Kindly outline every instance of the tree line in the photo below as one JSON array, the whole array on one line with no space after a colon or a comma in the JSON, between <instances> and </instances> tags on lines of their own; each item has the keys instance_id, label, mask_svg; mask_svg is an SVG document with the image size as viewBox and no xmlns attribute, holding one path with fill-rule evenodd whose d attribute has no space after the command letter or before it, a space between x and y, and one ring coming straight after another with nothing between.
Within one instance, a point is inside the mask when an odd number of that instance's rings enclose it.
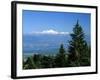
<instances>
[{"instance_id":1,"label":"tree line","mask_svg":"<svg viewBox=\"0 0 100 80\"><path fill-rule=\"evenodd\" d=\"M85 66L89 66L91 65L90 61L91 63L90 58L91 54L89 53L91 53L91 49L90 45L88 45L86 40L85 39L85 34L81 26L78 21L77 22L73 29L73 33L70 34L71 38L70 42L69 40L68 51L66 52L64 47L63 44L61 44L59 49L59 53L54 56L48 55L35 54L32 56L28 57L26 61L23 60L23 69L33 69L46 68L50 68L65 67L74 67Z\"/></svg>"}]
</instances>

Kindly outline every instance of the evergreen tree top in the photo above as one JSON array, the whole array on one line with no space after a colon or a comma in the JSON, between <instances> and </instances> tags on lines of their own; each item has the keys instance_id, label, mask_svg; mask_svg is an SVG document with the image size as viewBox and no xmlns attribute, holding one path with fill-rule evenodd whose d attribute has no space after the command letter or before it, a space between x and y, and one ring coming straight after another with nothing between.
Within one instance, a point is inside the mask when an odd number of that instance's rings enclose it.
<instances>
[{"instance_id":1,"label":"evergreen tree top","mask_svg":"<svg viewBox=\"0 0 100 80\"><path fill-rule=\"evenodd\" d=\"M65 53L65 50L62 43L60 46L59 52L61 53Z\"/></svg>"},{"instance_id":2,"label":"evergreen tree top","mask_svg":"<svg viewBox=\"0 0 100 80\"><path fill-rule=\"evenodd\" d=\"M77 20L77 22L75 26L81 26L79 24L79 20Z\"/></svg>"}]
</instances>

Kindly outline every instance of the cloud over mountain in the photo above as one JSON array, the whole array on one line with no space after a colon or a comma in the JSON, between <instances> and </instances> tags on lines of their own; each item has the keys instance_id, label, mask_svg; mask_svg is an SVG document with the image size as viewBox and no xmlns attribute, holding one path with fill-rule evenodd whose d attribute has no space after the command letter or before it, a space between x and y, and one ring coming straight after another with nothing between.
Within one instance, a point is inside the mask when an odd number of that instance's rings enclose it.
<instances>
[{"instance_id":1,"label":"cloud over mountain","mask_svg":"<svg viewBox=\"0 0 100 80\"><path fill-rule=\"evenodd\" d=\"M63 34L64 35L65 34L69 34L69 32L59 32L55 30L51 29L47 30L44 30L40 32L31 32L31 34Z\"/></svg>"}]
</instances>

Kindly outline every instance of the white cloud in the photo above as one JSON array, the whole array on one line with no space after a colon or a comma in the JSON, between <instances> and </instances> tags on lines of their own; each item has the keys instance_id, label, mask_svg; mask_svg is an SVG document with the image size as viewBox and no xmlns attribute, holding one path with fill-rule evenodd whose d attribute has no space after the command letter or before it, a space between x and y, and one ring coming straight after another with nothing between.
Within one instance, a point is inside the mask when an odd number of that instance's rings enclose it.
<instances>
[{"instance_id":1,"label":"white cloud","mask_svg":"<svg viewBox=\"0 0 100 80\"><path fill-rule=\"evenodd\" d=\"M40 32L31 32L31 34L64 34L62 35L66 34L69 34L69 32L59 32L52 29L48 29L50 30L44 30Z\"/></svg>"},{"instance_id":2,"label":"white cloud","mask_svg":"<svg viewBox=\"0 0 100 80\"><path fill-rule=\"evenodd\" d=\"M45 30L40 33L47 34L58 34L58 32L54 30L50 29L51 30Z\"/></svg>"}]
</instances>

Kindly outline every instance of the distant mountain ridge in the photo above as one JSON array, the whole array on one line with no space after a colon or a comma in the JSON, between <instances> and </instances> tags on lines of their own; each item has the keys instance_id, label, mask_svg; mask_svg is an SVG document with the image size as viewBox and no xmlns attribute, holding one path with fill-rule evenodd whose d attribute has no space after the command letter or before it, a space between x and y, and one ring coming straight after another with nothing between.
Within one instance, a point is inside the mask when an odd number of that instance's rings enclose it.
<instances>
[{"instance_id":1,"label":"distant mountain ridge","mask_svg":"<svg viewBox=\"0 0 100 80\"><path fill-rule=\"evenodd\" d=\"M39 54L55 54L59 52L58 50L61 44L63 44L65 49L67 50L68 45L68 41L71 39L70 35L66 34L67 35L59 34L54 34L56 35L48 34L35 34L29 35L30 34L26 35L23 35L23 51L24 55ZM90 37L88 36L86 36L86 40L89 44L90 42Z\"/></svg>"}]
</instances>

